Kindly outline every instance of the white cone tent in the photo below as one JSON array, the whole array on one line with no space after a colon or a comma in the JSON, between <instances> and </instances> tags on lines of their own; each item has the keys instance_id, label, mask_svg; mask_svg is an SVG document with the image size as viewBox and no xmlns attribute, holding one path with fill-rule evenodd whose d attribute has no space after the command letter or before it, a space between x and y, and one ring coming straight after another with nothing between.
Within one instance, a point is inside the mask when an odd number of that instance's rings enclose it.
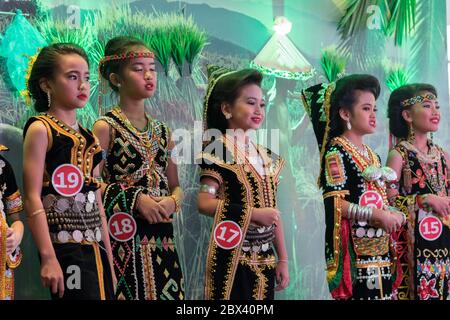
<instances>
[{"instance_id":1,"label":"white cone tent","mask_svg":"<svg viewBox=\"0 0 450 320\"><path fill-rule=\"evenodd\" d=\"M285 17L278 17L275 21L274 28L276 31L251 63L251 66L256 68L267 75L274 75L278 77L297 80L305 80L313 76L315 71L311 64L306 59L288 37L287 34L290 30L290 23Z\"/></svg>"}]
</instances>

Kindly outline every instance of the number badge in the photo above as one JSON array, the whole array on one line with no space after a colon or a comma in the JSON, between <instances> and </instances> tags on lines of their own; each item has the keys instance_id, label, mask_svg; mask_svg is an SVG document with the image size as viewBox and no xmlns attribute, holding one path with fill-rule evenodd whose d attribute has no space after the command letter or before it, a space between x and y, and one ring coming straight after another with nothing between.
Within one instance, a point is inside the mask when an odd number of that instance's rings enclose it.
<instances>
[{"instance_id":1,"label":"number badge","mask_svg":"<svg viewBox=\"0 0 450 320\"><path fill-rule=\"evenodd\" d=\"M439 238L442 232L443 227L442 224L441 220L434 216L428 216L424 218L420 222L419 226L419 230L420 234L425 240L429 241L433 241Z\"/></svg>"},{"instance_id":2,"label":"number badge","mask_svg":"<svg viewBox=\"0 0 450 320\"><path fill-rule=\"evenodd\" d=\"M83 186L83 174L79 168L71 164L63 164L56 168L52 175L52 185L57 192L61 195L65 197L70 197L75 195L80 192Z\"/></svg>"},{"instance_id":3,"label":"number badge","mask_svg":"<svg viewBox=\"0 0 450 320\"><path fill-rule=\"evenodd\" d=\"M214 238L215 242L220 248L224 249L229 250L233 249L238 246L242 239L242 231L239 225L233 221L227 220L223 221L216 226L214 230Z\"/></svg>"},{"instance_id":4,"label":"number badge","mask_svg":"<svg viewBox=\"0 0 450 320\"><path fill-rule=\"evenodd\" d=\"M126 213L122 212L117 212L111 216L108 222L108 226L109 232L112 238L113 238L117 241L124 242L131 240L135 235L137 230L136 223L135 219L130 215Z\"/></svg>"},{"instance_id":5,"label":"number badge","mask_svg":"<svg viewBox=\"0 0 450 320\"><path fill-rule=\"evenodd\" d=\"M381 209L383 208L383 199L381 195L375 191L370 190L365 192L361 195L361 196L359 200L359 205L362 206L366 206L374 208Z\"/></svg>"}]
</instances>

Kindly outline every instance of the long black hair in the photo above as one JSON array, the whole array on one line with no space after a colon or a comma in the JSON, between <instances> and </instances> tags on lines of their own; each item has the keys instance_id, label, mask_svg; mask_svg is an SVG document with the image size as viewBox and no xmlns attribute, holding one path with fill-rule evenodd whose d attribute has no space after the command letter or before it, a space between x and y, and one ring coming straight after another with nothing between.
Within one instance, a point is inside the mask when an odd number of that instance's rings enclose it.
<instances>
[{"instance_id":1,"label":"long black hair","mask_svg":"<svg viewBox=\"0 0 450 320\"><path fill-rule=\"evenodd\" d=\"M380 84L377 78L371 75L365 74L354 74L342 78L337 81L335 89L331 95L330 106L330 128L329 139L341 135L345 130L345 122L340 116L339 111L342 109L352 112L357 100L356 94L356 90L358 90L372 93L376 100L380 93Z\"/></svg>"},{"instance_id":2,"label":"long black hair","mask_svg":"<svg viewBox=\"0 0 450 320\"><path fill-rule=\"evenodd\" d=\"M405 107L401 105L401 102L421 94L423 92L432 92L437 98L437 92L434 86L429 84L421 83L411 84L402 86L394 90L391 94L388 103L388 109L389 127L390 131L396 138L401 139L406 139L409 134L409 128L408 124L402 115L403 110L408 110L413 106L407 106Z\"/></svg>"},{"instance_id":3,"label":"long black hair","mask_svg":"<svg viewBox=\"0 0 450 320\"><path fill-rule=\"evenodd\" d=\"M224 133L228 127L227 121L221 109L222 103L227 103L233 105L240 94L243 87L250 84L255 84L260 87L263 77L263 75L257 70L248 68L237 71L225 76L218 81L211 93L209 97L206 118L207 129L217 129Z\"/></svg>"},{"instance_id":4,"label":"long black hair","mask_svg":"<svg viewBox=\"0 0 450 320\"><path fill-rule=\"evenodd\" d=\"M32 97L35 101L34 107L37 112L44 112L49 109L47 93L41 89L40 84L41 79L52 79L58 64L58 56L63 55L76 54L82 57L87 63L89 66L89 60L85 51L80 47L71 43L56 43L45 47L40 51L33 65L27 84L28 89Z\"/></svg>"}]
</instances>

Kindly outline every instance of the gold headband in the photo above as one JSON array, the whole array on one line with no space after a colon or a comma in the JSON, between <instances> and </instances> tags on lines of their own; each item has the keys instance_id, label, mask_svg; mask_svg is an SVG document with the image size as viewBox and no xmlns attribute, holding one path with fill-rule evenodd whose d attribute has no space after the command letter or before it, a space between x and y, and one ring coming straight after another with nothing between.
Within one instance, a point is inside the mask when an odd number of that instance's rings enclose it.
<instances>
[{"instance_id":1,"label":"gold headband","mask_svg":"<svg viewBox=\"0 0 450 320\"><path fill-rule=\"evenodd\" d=\"M421 103L424 101L434 101L438 98L433 94L429 93L422 95L420 95L404 100L400 103L402 107L406 107L411 106L417 103Z\"/></svg>"}]
</instances>

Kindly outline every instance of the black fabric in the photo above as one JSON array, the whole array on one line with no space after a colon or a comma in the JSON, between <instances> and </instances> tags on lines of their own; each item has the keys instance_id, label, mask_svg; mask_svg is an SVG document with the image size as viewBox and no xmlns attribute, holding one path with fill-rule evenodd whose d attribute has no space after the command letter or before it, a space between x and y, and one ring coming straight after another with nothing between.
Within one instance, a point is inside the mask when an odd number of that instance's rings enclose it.
<instances>
[{"instance_id":1,"label":"black fabric","mask_svg":"<svg viewBox=\"0 0 450 320\"><path fill-rule=\"evenodd\" d=\"M93 245L83 245L72 243L64 244L53 244L56 256L63 272L65 289L62 299L58 295L51 294L52 300L101 300L98 272ZM103 282L106 300L114 300L114 295L112 281L112 277L106 252L100 247L101 260L103 267ZM69 278L74 274L73 270L67 268L71 266L77 266L81 272L81 284L79 289L75 288L69 289L67 283L73 283ZM103 242L98 243L104 247Z\"/></svg>"}]
</instances>

